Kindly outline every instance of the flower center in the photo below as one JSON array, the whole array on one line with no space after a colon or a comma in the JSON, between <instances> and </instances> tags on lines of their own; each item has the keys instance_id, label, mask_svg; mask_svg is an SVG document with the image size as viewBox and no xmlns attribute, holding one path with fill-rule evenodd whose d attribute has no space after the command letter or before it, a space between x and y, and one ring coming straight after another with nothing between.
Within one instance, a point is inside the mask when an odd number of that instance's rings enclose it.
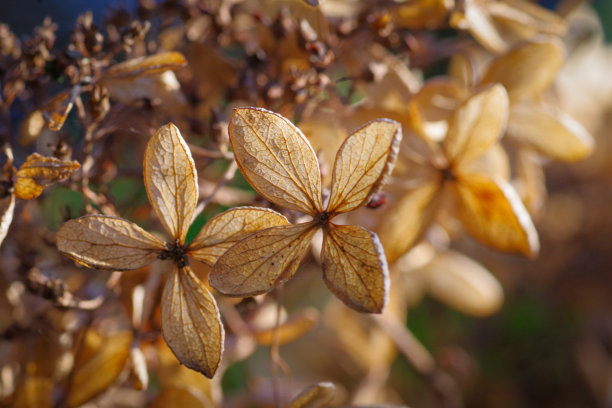
<instances>
[{"instance_id":1,"label":"flower center","mask_svg":"<svg viewBox=\"0 0 612 408\"><path fill-rule=\"evenodd\" d=\"M159 259L164 260L174 260L178 267L181 268L188 265L188 259L186 253L186 247L181 244L177 238L174 242L167 242L165 245L166 249L161 252L158 256Z\"/></svg>"}]
</instances>

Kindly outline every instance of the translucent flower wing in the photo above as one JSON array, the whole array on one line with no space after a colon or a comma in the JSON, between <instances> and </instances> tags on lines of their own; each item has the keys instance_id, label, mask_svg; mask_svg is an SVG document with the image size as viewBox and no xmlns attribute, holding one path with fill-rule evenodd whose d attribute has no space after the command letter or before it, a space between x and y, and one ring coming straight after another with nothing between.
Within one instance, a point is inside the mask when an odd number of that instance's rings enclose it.
<instances>
[{"instance_id":1,"label":"translucent flower wing","mask_svg":"<svg viewBox=\"0 0 612 408\"><path fill-rule=\"evenodd\" d=\"M158 239L135 224L120 218L102 215L90 215L71 220L63 224L56 235L58 249L78 262L92 268L111 270L130 270L142 267L156 260L158 255L164 248L164 244Z\"/></svg>"},{"instance_id":2,"label":"translucent flower wing","mask_svg":"<svg viewBox=\"0 0 612 408\"><path fill-rule=\"evenodd\" d=\"M323 270L324 280L329 289L340 299L350 307L361 312L381 313L386 305L389 286L389 272L383 248L376 234L357 226L339 225L329 224L329 228L325 230L321 259Z\"/></svg>"},{"instance_id":3,"label":"translucent flower wing","mask_svg":"<svg viewBox=\"0 0 612 408\"><path fill-rule=\"evenodd\" d=\"M145 154L144 165L144 177L147 193L152 206L167 232L174 238L184 242L188 229L191 223L198 196L197 173L191 154L177 127L170 123L159 129L148 142Z\"/></svg>"},{"instance_id":4,"label":"translucent flower wing","mask_svg":"<svg viewBox=\"0 0 612 408\"><path fill-rule=\"evenodd\" d=\"M316 229L312 222L303 224L272 227L252 234L235 244L222 256L218 260L211 271L209 278L211 286L225 295L246 297L264 293L270 290L277 284L291 278L297 269L309 246Z\"/></svg>"},{"instance_id":5,"label":"translucent flower wing","mask_svg":"<svg viewBox=\"0 0 612 408\"><path fill-rule=\"evenodd\" d=\"M221 255L235 243L252 233L274 226L286 225L290 224L284 216L269 209L249 207L238 207L226 211L217 215L209 220L189 246L189 255L195 259L208 264L212 266Z\"/></svg>"},{"instance_id":6,"label":"translucent flower wing","mask_svg":"<svg viewBox=\"0 0 612 408\"><path fill-rule=\"evenodd\" d=\"M444 152L450 163L458 165L467 163L479 157L496 141L503 135L508 116L508 97L503 86L496 84L472 96L460 107L456 110L450 121L448 131L442 145Z\"/></svg>"},{"instance_id":7,"label":"translucent flower wing","mask_svg":"<svg viewBox=\"0 0 612 408\"><path fill-rule=\"evenodd\" d=\"M350 211L366 203L374 193L378 191L392 170L397 156L402 135L401 130L401 125L397 122L386 119L380 119L368 123L348 137L338 151L333 171L330 200L327 209L328 213L335 214Z\"/></svg>"},{"instance_id":8,"label":"translucent flower wing","mask_svg":"<svg viewBox=\"0 0 612 408\"><path fill-rule=\"evenodd\" d=\"M229 128L230 142L237 162L243 175L255 190L264 197L280 206L312 215L322 212L320 168L315 153L305 136L288 119L267 110L255 108L241 108L234 111Z\"/></svg>"},{"instance_id":9,"label":"translucent flower wing","mask_svg":"<svg viewBox=\"0 0 612 408\"><path fill-rule=\"evenodd\" d=\"M539 252L539 241L537 232L527 211L514 189L506 182L500 179L492 180L483 176L471 174L462 176L457 182L450 184L456 189L457 197L457 214L467 232L482 243L499 250L510 252L520 252L532 257Z\"/></svg>"},{"instance_id":10,"label":"translucent flower wing","mask_svg":"<svg viewBox=\"0 0 612 408\"><path fill-rule=\"evenodd\" d=\"M215 373L219 364L223 350L224 332L219 313L215 300L204 284L200 281L187 266L171 273L164 288L161 304L163 335L170 348L182 364L211 378Z\"/></svg>"}]
</instances>

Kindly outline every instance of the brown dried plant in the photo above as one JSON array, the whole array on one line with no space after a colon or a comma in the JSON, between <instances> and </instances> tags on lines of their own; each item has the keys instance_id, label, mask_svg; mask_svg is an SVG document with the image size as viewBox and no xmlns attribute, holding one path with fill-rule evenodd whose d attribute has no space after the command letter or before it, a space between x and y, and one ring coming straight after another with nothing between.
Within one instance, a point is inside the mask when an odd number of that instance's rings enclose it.
<instances>
[{"instance_id":1,"label":"brown dried plant","mask_svg":"<svg viewBox=\"0 0 612 408\"><path fill-rule=\"evenodd\" d=\"M367 204L372 195L378 191L393 168L401 138L400 124L391 120L379 119L366 124L348 137L338 151L333 172L330 196L324 210L322 199L321 178L318 160L309 142L299 129L284 117L263 109L245 108L235 110L229 128L230 142L240 169L253 188L266 199L282 207L301 212L313 218L306 222L272 227L253 234L231 247L214 265L210 278L211 286L225 294L235 296L250 296L267 292L276 285L290 279L297 269L315 233L321 228L324 235L321 257L324 282L333 293L349 306L359 311L381 313L385 306L389 283L387 262L377 235L361 227L335 224L331 222L334 217L349 212Z\"/></svg>"},{"instance_id":2,"label":"brown dried plant","mask_svg":"<svg viewBox=\"0 0 612 408\"><path fill-rule=\"evenodd\" d=\"M209 377L213 376L219 364L223 348L224 333L216 303L210 292L189 267L188 257L212 265L225 249L244 236L257 230L286 222L284 217L271 211L254 208L235 208L213 217L190 243L184 242L198 201L198 190L196 169L189 150L178 129L171 123L160 128L150 140L147 145L143 167L145 184L149 199L154 210L170 238L165 242L131 222L117 217L102 215L88 215L66 222L57 233L57 246L59 250L85 266L98 269L124 271L143 267L158 259L174 261L175 268L168 278L162 297L162 330L167 343L180 361L187 366Z\"/></svg>"}]
</instances>

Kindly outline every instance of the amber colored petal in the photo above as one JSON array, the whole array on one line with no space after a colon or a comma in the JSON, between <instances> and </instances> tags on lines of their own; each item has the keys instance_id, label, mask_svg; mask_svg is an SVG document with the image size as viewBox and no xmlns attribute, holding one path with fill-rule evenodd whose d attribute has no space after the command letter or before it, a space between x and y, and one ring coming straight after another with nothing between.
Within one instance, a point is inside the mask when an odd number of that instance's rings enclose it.
<instances>
[{"instance_id":1,"label":"amber colored petal","mask_svg":"<svg viewBox=\"0 0 612 408\"><path fill-rule=\"evenodd\" d=\"M133 79L145 75L157 74L169 70L176 70L186 65L187 62L184 56L178 52L167 52L159 54L131 59L124 62L113 65L103 74L99 81L103 83L104 81L123 79Z\"/></svg>"},{"instance_id":2,"label":"amber colored petal","mask_svg":"<svg viewBox=\"0 0 612 408\"><path fill-rule=\"evenodd\" d=\"M196 237L189 245L189 256L197 260L208 264L212 266L222 254L234 244L248 235L257 231L274 226L286 225L290 224L284 216L272 210L262 208L248 207L238 207L226 211L217 215L208 221Z\"/></svg>"},{"instance_id":3,"label":"amber colored petal","mask_svg":"<svg viewBox=\"0 0 612 408\"><path fill-rule=\"evenodd\" d=\"M508 42L503 38L491 16L483 8L473 3L468 6L465 14L465 18L467 23L468 29L474 38L482 45L490 51L494 53L501 53L509 48Z\"/></svg>"},{"instance_id":4,"label":"amber colored petal","mask_svg":"<svg viewBox=\"0 0 612 408\"><path fill-rule=\"evenodd\" d=\"M105 390L114 383L119 375L123 370L128 360L130 349L130 345L133 336L130 331L124 331L107 336L86 354L81 354L90 357L82 360L77 358L74 369L74 374L71 379L71 384L66 399L66 406L70 408L80 406Z\"/></svg>"},{"instance_id":5,"label":"amber colored petal","mask_svg":"<svg viewBox=\"0 0 612 408\"><path fill-rule=\"evenodd\" d=\"M389 208L384 212L377 230L380 239L389 263L392 263L409 250L420 236L430 224L434 216L438 206L434 200L437 194L440 190L440 186L436 183L429 183L408 192L401 197Z\"/></svg>"},{"instance_id":6,"label":"amber colored petal","mask_svg":"<svg viewBox=\"0 0 612 408\"><path fill-rule=\"evenodd\" d=\"M75 99L77 98L81 90L80 86L76 86L71 89L62 92L45 104L41 110L43 115L47 122L49 128L54 131L59 131L63 126L69 114L73 107Z\"/></svg>"},{"instance_id":7,"label":"amber colored petal","mask_svg":"<svg viewBox=\"0 0 612 408\"><path fill-rule=\"evenodd\" d=\"M498 311L503 302L503 290L500 284L494 276L480 264L460 253L451 250L437 253L433 260L421 270L426 278L429 294L450 306L464 313L475 316L488 316Z\"/></svg>"},{"instance_id":8,"label":"amber colored petal","mask_svg":"<svg viewBox=\"0 0 612 408\"><path fill-rule=\"evenodd\" d=\"M324 281L330 290L341 300L350 307L360 312L381 313L386 306L389 287L389 272L383 248L376 234L358 226L336 225L330 223L329 228L325 229L321 258Z\"/></svg>"},{"instance_id":9,"label":"amber colored petal","mask_svg":"<svg viewBox=\"0 0 612 408\"><path fill-rule=\"evenodd\" d=\"M196 277L189 267L184 267L171 273L164 288L161 301L162 329L164 337L170 348L182 364L203 374L208 378L212 378L216 371L220 361L223 350L224 332L217 306L214 298L203 283Z\"/></svg>"},{"instance_id":10,"label":"amber colored petal","mask_svg":"<svg viewBox=\"0 0 612 408\"><path fill-rule=\"evenodd\" d=\"M539 250L539 241L537 232L527 211L514 189L506 182L499 179L493 180L481 175L470 174L461 176L456 183L451 183L457 194L456 210L458 216L467 232L482 243L495 249L510 252L520 252L531 257L535 256Z\"/></svg>"},{"instance_id":11,"label":"amber colored petal","mask_svg":"<svg viewBox=\"0 0 612 408\"><path fill-rule=\"evenodd\" d=\"M246 297L264 293L269 291L276 285L291 278L297 269L302 258L306 253L311 240L317 229L313 223L303 223L303 224L272 227L252 234L235 244L222 256L218 260L212 269L209 278L211 286L225 295Z\"/></svg>"},{"instance_id":12,"label":"amber colored petal","mask_svg":"<svg viewBox=\"0 0 612 408\"><path fill-rule=\"evenodd\" d=\"M241 108L234 111L229 128L230 142L237 162L243 175L256 191L270 201L280 206L312 215L322 212L320 168L314 151L303 133L287 119L275 113L260 108Z\"/></svg>"},{"instance_id":13,"label":"amber colored petal","mask_svg":"<svg viewBox=\"0 0 612 408\"><path fill-rule=\"evenodd\" d=\"M152 206L167 232L175 239L179 239L180 243L184 243L187 232L192 220L198 197L197 172L189 149L176 126L170 123L159 128L147 144L144 162L144 180L148 196Z\"/></svg>"},{"instance_id":14,"label":"amber colored petal","mask_svg":"<svg viewBox=\"0 0 612 408\"><path fill-rule=\"evenodd\" d=\"M466 164L482 155L490 146L502 136L507 122L509 101L505 90L502 85L497 84L488 87L472 96L460 107L456 110L450 121L447 135L443 142L442 147L449 162L459 166Z\"/></svg>"},{"instance_id":15,"label":"amber colored petal","mask_svg":"<svg viewBox=\"0 0 612 408\"><path fill-rule=\"evenodd\" d=\"M75 161L66 161L51 157L42 156L37 153L32 153L26 160L19 169L17 173L14 187L16 196L21 199L33 199L39 196L42 192L43 188L54 182L63 180L70 176L73 172L80 168L80 164Z\"/></svg>"},{"instance_id":16,"label":"amber colored petal","mask_svg":"<svg viewBox=\"0 0 612 408\"><path fill-rule=\"evenodd\" d=\"M564 19L559 15L530 1L516 0L511 0L506 2L494 1L490 1L486 3L486 7L491 16L498 19L503 20L511 25L523 26L531 31L562 36L566 33L567 28Z\"/></svg>"},{"instance_id":17,"label":"amber colored petal","mask_svg":"<svg viewBox=\"0 0 612 408\"><path fill-rule=\"evenodd\" d=\"M532 40L519 46L500 56L491 62L482 77L481 84L500 83L505 87L511 99L526 98L537 95L550 86L554 80L563 64L564 58L564 49L562 43L557 38L547 37Z\"/></svg>"},{"instance_id":18,"label":"amber colored petal","mask_svg":"<svg viewBox=\"0 0 612 408\"><path fill-rule=\"evenodd\" d=\"M7 234L13 219L15 204L15 197L12 193L10 195L0 200L0 245L3 242Z\"/></svg>"},{"instance_id":19,"label":"amber colored petal","mask_svg":"<svg viewBox=\"0 0 612 408\"><path fill-rule=\"evenodd\" d=\"M164 244L158 239L135 224L120 218L102 215L89 215L65 222L56 234L57 248L62 252L82 264L91 268L111 270L130 270L142 267L156 260L160 251L165 249Z\"/></svg>"},{"instance_id":20,"label":"amber colored petal","mask_svg":"<svg viewBox=\"0 0 612 408\"><path fill-rule=\"evenodd\" d=\"M402 135L401 126L398 122L386 119L380 119L368 123L349 136L342 145L337 154L333 172L330 199L326 212L332 214L347 212L359 207L368 202L372 195L378 191L392 171L397 156Z\"/></svg>"},{"instance_id":21,"label":"amber colored petal","mask_svg":"<svg viewBox=\"0 0 612 408\"><path fill-rule=\"evenodd\" d=\"M292 314L288 319L277 327L275 326L263 329L256 330L253 334L258 344L263 345L270 345L273 343L275 336L278 336L278 344L283 345L294 341L300 338L313 329L317 325L319 318L318 312L314 309L305 309Z\"/></svg>"},{"instance_id":22,"label":"amber colored petal","mask_svg":"<svg viewBox=\"0 0 612 408\"><path fill-rule=\"evenodd\" d=\"M588 131L578 122L560 110L550 107L527 105L515 105L510 111L510 117L507 130L508 135L531 147L541 154L559 160L570 162L584 159L591 154L595 146L594 140Z\"/></svg>"},{"instance_id":23,"label":"amber colored petal","mask_svg":"<svg viewBox=\"0 0 612 408\"><path fill-rule=\"evenodd\" d=\"M296 396L290 403L289 408L309 408L326 407L331 406L330 404L334 399L336 395L336 386L330 382L320 382L305 389Z\"/></svg>"}]
</instances>

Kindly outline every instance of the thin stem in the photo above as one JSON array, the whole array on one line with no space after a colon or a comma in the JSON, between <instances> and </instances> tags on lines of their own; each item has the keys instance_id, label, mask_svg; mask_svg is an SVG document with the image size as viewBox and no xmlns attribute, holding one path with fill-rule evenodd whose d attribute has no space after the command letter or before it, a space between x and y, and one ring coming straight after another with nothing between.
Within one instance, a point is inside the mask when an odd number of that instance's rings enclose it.
<instances>
[{"instance_id":1,"label":"thin stem","mask_svg":"<svg viewBox=\"0 0 612 408\"><path fill-rule=\"evenodd\" d=\"M233 178L238 168L236 161L232 161L229 167L223 176L209 196L205 199L201 201L194 211L194 213L192 221L201 213L212 200L219 190L230 182Z\"/></svg>"}]
</instances>

